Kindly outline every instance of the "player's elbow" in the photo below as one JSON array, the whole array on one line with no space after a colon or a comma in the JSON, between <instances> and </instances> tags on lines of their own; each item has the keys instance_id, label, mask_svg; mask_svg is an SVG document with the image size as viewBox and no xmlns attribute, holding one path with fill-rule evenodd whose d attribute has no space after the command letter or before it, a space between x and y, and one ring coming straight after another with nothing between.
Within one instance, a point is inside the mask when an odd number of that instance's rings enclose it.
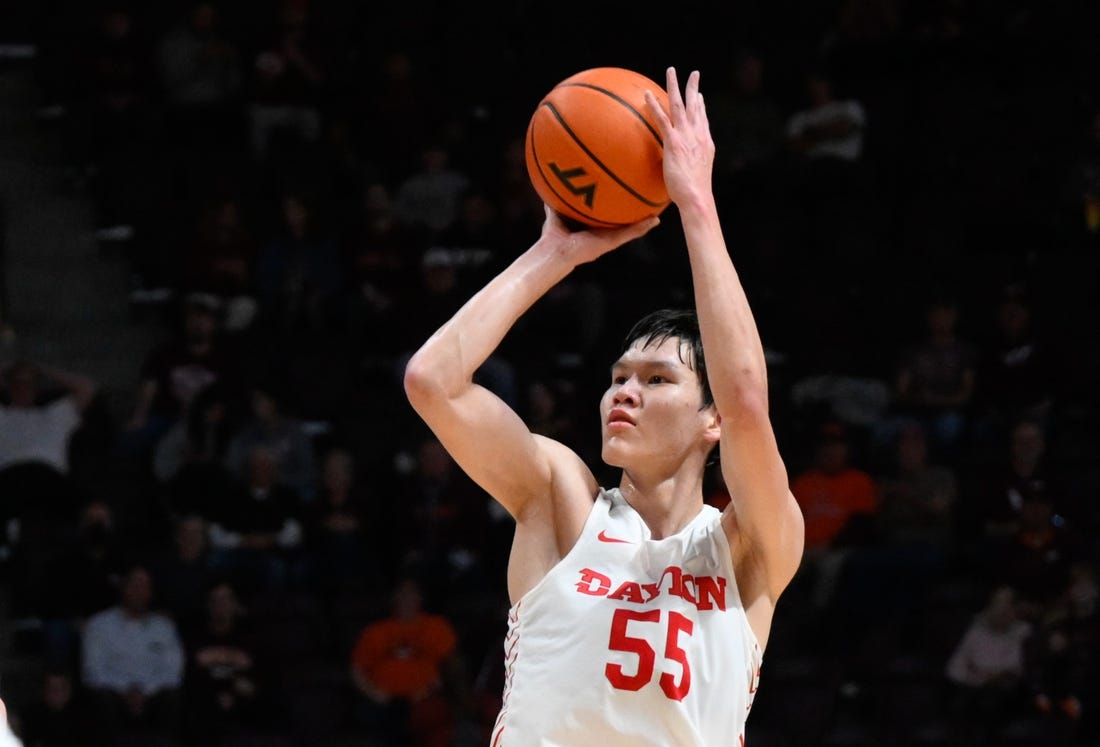
<instances>
[{"instance_id":1,"label":"player's elbow","mask_svg":"<svg viewBox=\"0 0 1100 747\"><path fill-rule=\"evenodd\" d=\"M439 383L439 375L435 367L418 352L407 363L404 371L403 380L404 391L411 405L418 411L425 407L434 399L438 398L442 388Z\"/></svg>"}]
</instances>

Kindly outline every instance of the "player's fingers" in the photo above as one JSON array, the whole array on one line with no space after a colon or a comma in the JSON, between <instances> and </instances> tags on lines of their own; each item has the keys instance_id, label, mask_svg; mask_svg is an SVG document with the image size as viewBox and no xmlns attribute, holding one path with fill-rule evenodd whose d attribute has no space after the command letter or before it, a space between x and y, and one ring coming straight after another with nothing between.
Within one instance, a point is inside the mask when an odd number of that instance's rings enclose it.
<instances>
[{"instance_id":1,"label":"player's fingers","mask_svg":"<svg viewBox=\"0 0 1100 747\"><path fill-rule=\"evenodd\" d=\"M671 66L666 70L666 85L669 102L669 107L672 121L675 125L678 117L684 108L684 101L679 87L678 80L675 68Z\"/></svg>"},{"instance_id":2,"label":"player's fingers","mask_svg":"<svg viewBox=\"0 0 1100 747\"><path fill-rule=\"evenodd\" d=\"M668 116L664 109L660 104L655 95L647 89L644 94L645 100L650 113L654 119L663 137L667 137L670 126Z\"/></svg>"}]
</instances>

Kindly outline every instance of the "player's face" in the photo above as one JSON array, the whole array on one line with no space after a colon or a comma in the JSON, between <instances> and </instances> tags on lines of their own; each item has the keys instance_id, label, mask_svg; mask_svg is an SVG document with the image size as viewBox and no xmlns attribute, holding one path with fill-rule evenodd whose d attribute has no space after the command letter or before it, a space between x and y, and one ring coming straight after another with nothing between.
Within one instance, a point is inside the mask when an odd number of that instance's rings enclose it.
<instances>
[{"instance_id":1,"label":"player's face","mask_svg":"<svg viewBox=\"0 0 1100 747\"><path fill-rule=\"evenodd\" d=\"M640 341L632 345L612 367L610 385L601 399L602 455L605 462L612 466L628 468L667 462L673 467L698 448L708 449L713 443L714 412L712 407L702 408L702 392L698 375L687 363L689 350L675 338L645 348Z\"/></svg>"}]
</instances>

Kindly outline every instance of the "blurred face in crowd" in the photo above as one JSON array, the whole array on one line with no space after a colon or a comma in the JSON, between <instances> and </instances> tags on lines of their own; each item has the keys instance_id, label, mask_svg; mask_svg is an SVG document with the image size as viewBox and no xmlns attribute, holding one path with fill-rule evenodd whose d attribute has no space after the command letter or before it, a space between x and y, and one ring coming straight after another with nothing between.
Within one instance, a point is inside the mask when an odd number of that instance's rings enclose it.
<instances>
[{"instance_id":1,"label":"blurred face in crowd","mask_svg":"<svg viewBox=\"0 0 1100 747\"><path fill-rule=\"evenodd\" d=\"M275 456L270 449L260 447L252 450L249 456L249 467L250 485L255 488L269 488L275 485L278 477L278 466Z\"/></svg>"},{"instance_id":2,"label":"blurred face in crowd","mask_svg":"<svg viewBox=\"0 0 1100 747\"><path fill-rule=\"evenodd\" d=\"M350 454L342 450L335 450L327 455L322 465L322 481L330 496L345 496L351 486L353 478L353 466Z\"/></svg>"},{"instance_id":3,"label":"blurred face in crowd","mask_svg":"<svg viewBox=\"0 0 1100 747\"><path fill-rule=\"evenodd\" d=\"M931 306L927 313L927 321L929 330L934 337L946 337L953 334L957 320L957 310L955 306L945 303L936 303Z\"/></svg>"},{"instance_id":4,"label":"blurred face in crowd","mask_svg":"<svg viewBox=\"0 0 1100 747\"><path fill-rule=\"evenodd\" d=\"M420 613L422 606L422 596L419 588L415 582L406 580L399 584L393 595L394 613L395 617L406 619L415 617Z\"/></svg>"},{"instance_id":5,"label":"blurred face in crowd","mask_svg":"<svg viewBox=\"0 0 1100 747\"><path fill-rule=\"evenodd\" d=\"M193 303L188 306L185 315L184 330L187 340L193 342L205 342L211 340L217 328L217 319L213 310L199 304Z\"/></svg>"},{"instance_id":6,"label":"blurred face in crowd","mask_svg":"<svg viewBox=\"0 0 1100 747\"><path fill-rule=\"evenodd\" d=\"M1016 598L1013 589L1006 587L998 588L993 594L987 609L987 621L993 629L1001 631L1009 629L1017 618Z\"/></svg>"},{"instance_id":7,"label":"blurred face in crowd","mask_svg":"<svg viewBox=\"0 0 1100 747\"><path fill-rule=\"evenodd\" d=\"M1014 462L1025 464L1033 464L1037 462L1044 452L1045 446L1045 441L1042 430L1036 423L1025 422L1017 425L1012 431L1010 448Z\"/></svg>"},{"instance_id":8,"label":"blurred face in crowd","mask_svg":"<svg viewBox=\"0 0 1100 747\"><path fill-rule=\"evenodd\" d=\"M146 569L138 567L131 570L126 576L122 590L122 606L132 616L141 616L148 610L152 597L152 577Z\"/></svg>"},{"instance_id":9,"label":"blurred face in crowd","mask_svg":"<svg viewBox=\"0 0 1100 747\"><path fill-rule=\"evenodd\" d=\"M43 684L43 701L49 710L57 712L62 710L71 702L72 692L72 682L68 676L58 673L48 673L45 678Z\"/></svg>"},{"instance_id":10,"label":"blurred face in crowd","mask_svg":"<svg viewBox=\"0 0 1100 747\"><path fill-rule=\"evenodd\" d=\"M422 444L419 450L419 470L422 476L429 479L443 479L449 474L451 466L451 458L439 442L433 439L429 439Z\"/></svg>"},{"instance_id":11,"label":"blurred face in crowd","mask_svg":"<svg viewBox=\"0 0 1100 747\"><path fill-rule=\"evenodd\" d=\"M761 89L763 78L763 63L756 55L746 55L736 66L735 75L738 88L743 94L755 94Z\"/></svg>"},{"instance_id":12,"label":"blurred face in crowd","mask_svg":"<svg viewBox=\"0 0 1100 747\"><path fill-rule=\"evenodd\" d=\"M242 610L239 600L234 590L230 585L223 583L212 588L208 594L207 603L208 612L211 622L218 624L230 624L238 617Z\"/></svg>"},{"instance_id":13,"label":"blurred face in crowd","mask_svg":"<svg viewBox=\"0 0 1100 747\"><path fill-rule=\"evenodd\" d=\"M36 381L36 374L34 368L28 364L19 364L11 368L7 377L7 386L12 405L18 408L29 408L35 405L37 396Z\"/></svg>"},{"instance_id":14,"label":"blurred face in crowd","mask_svg":"<svg viewBox=\"0 0 1100 747\"><path fill-rule=\"evenodd\" d=\"M201 557L206 548L206 524L201 516L188 516L181 519L177 525L176 536L177 547L182 558L192 560Z\"/></svg>"}]
</instances>

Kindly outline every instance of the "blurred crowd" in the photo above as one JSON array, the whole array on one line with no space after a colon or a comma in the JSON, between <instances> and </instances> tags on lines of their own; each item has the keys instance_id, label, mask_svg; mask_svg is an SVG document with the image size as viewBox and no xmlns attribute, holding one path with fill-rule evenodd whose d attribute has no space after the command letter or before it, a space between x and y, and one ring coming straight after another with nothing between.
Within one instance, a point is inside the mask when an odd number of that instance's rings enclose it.
<instances>
[{"instance_id":1,"label":"blurred crowd","mask_svg":"<svg viewBox=\"0 0 1100 747\"><path fill-rule=\"evenodd\" d=\"M99 382L59 361L2 360L0 396L0 561L15 649L41 663L35 689L3 693L25 745L484 745L500 701L511 519L463 474L406 405L400 383L406 359L476 289L538 236L544 209L528 183L522 149L527 116L551 85L584 67L622 65L663 81L664 65L700 69L717 150L715 185L733 256L757 316L770 365L772 417L807 527L806 562L779 607L748 734L752 746L1097 744L1100 740L1100 581L1096 289L1100 259L1100 49L1089 34L1100 14L1072 3L872 0L747 4L723 27L700 2L676 10L687 30L649 48L650 22L601 2L588 9L592 28L613 27L602 48L565 54L536 7L300 0L101 4L58 0L29 12L40 128L62 142L68 189L92 201L98 245L127 264L133 315L157 320L163 338L133 364L141 382L121 414L106 406ZM596 404L618 339L643 311L691 304L690 275L675 227L663 226L633 245L578 270L531 309L477 375L540 433L567 442L600 471ZM720 507L729 499L717 471L708 475L706 501Z\"/></svg>"}]
</instances>

